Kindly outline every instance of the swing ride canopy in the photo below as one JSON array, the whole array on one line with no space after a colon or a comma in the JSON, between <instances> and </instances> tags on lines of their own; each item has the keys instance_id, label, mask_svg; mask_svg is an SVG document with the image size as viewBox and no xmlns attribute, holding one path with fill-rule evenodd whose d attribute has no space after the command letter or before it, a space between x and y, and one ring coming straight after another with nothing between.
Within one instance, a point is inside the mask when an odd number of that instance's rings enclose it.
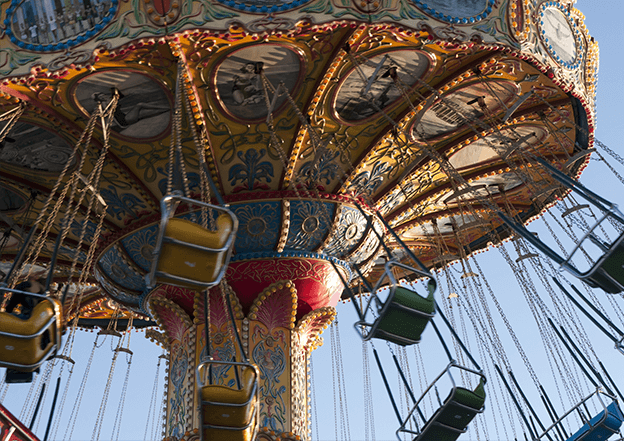
<instances>
[{"instance_id":1,"label":"swing ride canopy","mask_svg":"<svg viewBox=\"0 0 624 441\"><path fill-rule=\"evenodd\" d=\"M205 129L204 152L210 176L240 222L227 277L245 309L270 280L296 280L299 315L337 302L343 287L330 262L335 263L345 278L351 277L347 262L357 262L364 272L375 269L383 250L375 233L386 234L380 220L366 221L357 204L369 214L378 211L427 266L441 266L504 239L510 234L494 211L498 207L528 222L563 195L561 186L536 166L535 158L544 158L571 176L578 176L591 153L598 51L572 1L546 2L478 0L463 2L405 0L365 1L296 0L291 2L243 0L96 2L73 24L43 27L33 37L23 26L64 5L37 0L11 1L1 5L4 30L0 46L0 104L4 113L23 105L23 113L5 135L0 156L0 208L4 225L14 227L2 253L5 268L15 258L21 238L34 222L98 104L108 104L117 89L120 100L111 125L110 146L97 190L108 206L101 230L85 201L68 229L54 223L36 264L44 268L58 234L67 233L58 259L56 281L66 280L72 267L85 273L88 289L68 316L78 311L85 327L110 319L116 308L111 299L149 324L145 275L149 271L160 212L158 203L166 189L178 59L182 62L191 112L181 123L187 128L189 118ZM84 159L83 176L94 168L103 143L98 126L90 144L79 148L69 165L67 179ZM190 193L201 194L200 171L189 131L181 138ZM96 243L94 263L84 268L90 243ZM397 258L406 258L397 247Z\"/></svg>"}]
</instances>

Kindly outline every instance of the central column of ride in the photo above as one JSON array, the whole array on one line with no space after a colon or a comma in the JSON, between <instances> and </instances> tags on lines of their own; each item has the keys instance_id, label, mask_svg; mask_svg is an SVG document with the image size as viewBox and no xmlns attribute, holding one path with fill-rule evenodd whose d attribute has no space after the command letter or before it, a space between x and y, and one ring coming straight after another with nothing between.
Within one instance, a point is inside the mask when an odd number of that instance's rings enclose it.
<instances>
[{"instance_id":1,"label":"central column of ride","mask_svg":"<svg viewBox=\"0 0 624 441\"><path fill-rule=\"evenodd\" d=\"M226 295L230 295L236 322L244 349L251 362L258 366L260 374L259 391L260 439L309 439L309 421L308 364L310 352L321 343L320 334L336 316L334 306L341 291L341 283L330 263L322 259L293 258L270 258L233 263L229 271L232 289L214 288L209 291L209 315L211 354L215 360L241 360L226 306ZM165 440L198 439L200 424L196 368L206 357L206 346L203 316L203 294L165 284L155 289L149 296L150 309L166 336L169 347L169 369L167 377ZM233 376L217 368L215 372L216 384L235 387ZM324 305L304 314L305 306L310 300Z\"/></svg>"}]
</instances>

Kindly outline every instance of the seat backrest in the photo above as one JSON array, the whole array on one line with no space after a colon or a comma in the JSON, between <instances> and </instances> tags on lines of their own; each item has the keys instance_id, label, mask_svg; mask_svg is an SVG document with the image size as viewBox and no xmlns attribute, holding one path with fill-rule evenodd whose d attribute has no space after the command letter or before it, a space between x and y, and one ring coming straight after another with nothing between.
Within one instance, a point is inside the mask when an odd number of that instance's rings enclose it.
<instances>
[{"instance_id":1,"label":"seat backrest","mask_svg":"<svg viewBox=\"0 0 624 441\"><path fill-rule=\"evenodd\" d=\"M42 329L55 314L54 305L50 300L44 299L34 307L29 319L25 320L19 318L9 313L2 313L2 318L0 321L0 332L8 332L14 334L25 336L33 335Z\"/></svg>"},{"instance_id":2,"label":"seat backrest","mask_svg":"<svg viewBox=\"0 0 624 441\"><path fill-rule=\"evenodd\" d=\"M201 392L202 400L218 403L235 404L243 404L247 403L255 392L256 386L256 376L253 368L244 368L241 377L241 389L231 388L226 386L216 385L206 385L202 387Z\"/></svg>"},{"instance_id":3,"label":"seat backrest","mask_svg":"<svg viewBox=\"0 0 624 441\"><path fill-rule=\"evenodd\" d=\"M231 218L225 214L220 214L216 220L216 231L211 231L206 229L200 225L187 219L173 218L168 220L165 235L183 241L209 248L218 249L224 247L233 229L233 223Z\"/></svg>"},{"instance_id":4,"label":"seat backrest","mask_svg":"<svg viewBox=\"0 0 624 441\"><path fill-rule=\"evenodd\" d=\"M451 400L474 409L478 410L482 408L486 397L485 388L485 383L482 378L476 388L472 391L462 387L458 387L453 390L446 399L445 403Z\"/></svg>"}]
</instances>

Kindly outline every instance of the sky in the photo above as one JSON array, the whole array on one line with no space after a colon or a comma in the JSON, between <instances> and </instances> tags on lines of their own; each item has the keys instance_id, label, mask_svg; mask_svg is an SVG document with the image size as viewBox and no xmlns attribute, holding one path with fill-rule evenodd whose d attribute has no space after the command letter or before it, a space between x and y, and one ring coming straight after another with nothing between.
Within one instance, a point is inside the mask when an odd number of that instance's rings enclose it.
<instances>
[{"instance_id":1,"label":"sky","mask_svg":"<svg viewBox=\"0 0 624 441\"><path fill-rule=\"evenodd\" d=\"M152 439L152 433L160 433L160 420L155 430L148 417L153 391L156 384L155 408L162 410L164 362L157 375L157 366L162 350L146 340L143 332L131 332L130 347L134 353L128 371L128 359L125 354L119 357L111 374L111 366L114 344L111 337L97 341L89 374L85 380L85 368L94 347L95 333L79 332L72 356L77 362L67 389L66 400L61 399L67 383L68 369L63 369L61 393L57 409L64 408L57 429L53 426L52 439L88 440L98 436L103 440L135 440ZM362 344L352 325L356 318L351 304L338 304L338 330L326 330L323 336L326 343L312 354L313 420L313 440L364 440L370 421L374 421L375 436L366 439L393 440L397 423L373 360L370 346L366 346L370 367L368 374L364 371ZM624 14L624 0L579 0L576 5L586 16L586 26L600 44L600 66L597 96L597 140L620 152L622 119L620 104L624 96L624 84L621 80L624 63L619 42ZM531 366L552 396L565 403L565 392L560 391L552 374L554 368L544 353L536 323L514 278L498 250L490 250L477 257L530 361ZM500 421L506 421L511 411L504 405L494 380L490 379L486 411L477 431L472 428L459 440L508 440L513 433L510 427L504 428ZM421 371L431 379L447 361L430 328L418 348L407 352L413 381L417 383ZM581 179L584 184L617 203L623 201L621 184L600 161L592 160ZM619 368L622 355L616 352L610 342L596 331L582 316L579 322L587 331L597 354L624 390L624 383ZM28 424L34 405L32 389L27 385L11 385L5 395L5 387L0 384L0 398L5 406ZM519 380L535 400L531 378L515 347L501 325L501 339ZM478 361L487 364L488 355L479 349L478 337L468 320L458 327L469 336L468 342ZM43 439L53 390L48 392L40 417L34 431ZM392 384L396 384L397 375L389 362L386 344L376 343ZM123 412L118 412L127 372L128 383ZM613 305L603 292L596 291L596 295L608 309ZM340 338L340 363L335 362L337 333ZM108 400L104 401L106 383L110 374L112 379ZM337 383L333 371L340 368L345 381ZM84 389L80 406L74 406L83 383ZM59 368L52 373L51 388L55 383ZM624 166L614 162L613 166L622 174ZM618 297L614 305L623 306L622 298ZM102 419L101 430L96 423ZM340 412L340 402L346 411ZM448 392L440 391L442 398ZM76 418L73 427L70 418ZM368 378L373 386L367 387Z\"/></svg>"}]
</instances>

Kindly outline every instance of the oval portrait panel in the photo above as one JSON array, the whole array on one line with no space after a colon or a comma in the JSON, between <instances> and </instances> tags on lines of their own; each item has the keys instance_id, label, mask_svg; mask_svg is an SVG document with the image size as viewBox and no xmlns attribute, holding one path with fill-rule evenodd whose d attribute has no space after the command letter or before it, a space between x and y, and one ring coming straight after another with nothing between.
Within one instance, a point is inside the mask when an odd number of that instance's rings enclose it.
<instances>
[{"instance_id":1,"label":"oval portrait panel","mask_svg":"<svg viewBox=\"0 0 624 441\"><path fill-rule=\"evenodd\" d=\"M91 38L101 31L114 17L117 9L117 0L83 0L74 2L55 0L12 0L11 7L7 12L10 27L6 31L12 42L22 48L37 51L56 51L80 44Z\"/></svg>"},{"instance_id":2,"label":"oval portrait panel","mask_svg":"<svg viewBox=\"0 0 624 441\"><path fill-rule=\"evenodd\" d=\"M511 81L501 80L494 80L485 82L477 82L450 92L434 102L430 102L429 106L417 116L412 128L412 136L418 140L425 140L455 132L458 128L483 117L485 111L490 114L495 114L505 109L507 105L517 97L519 88L517 84Z\"/></svg>"},{"instance_id":3,"label":"oval portrait panel","mask_svg":"<svg viewBox=\"0 0 624 441\"><path fill-rule=\"evenodd\" d=\"M13 127L4 141L4 146L0 152L0 161L9 164L32 170L52 172L61 172L71 156L73 149L66 141L54 133L39 126L25 122L18 121Z\"/></svg>"},{"instance_id":4,"label":"oval portrait panel","mask_svg":"<svg viewBox=\"0 0 624 441\"><path fill-rule=\"evenodd\" d=\"M227 111L235 117L245 120L256 120L267 116L268 112L261 72L268 81L267 90L275 112L283 104L286 99L284 95L273 101L275 91L281 83L291 95L295 94L302 69L302 59L296 52L283 46L272 44L264 44L244 48L228 55L219 66L216 73L216 87L220 101Z\"/></svg>"},{"instance_id":5,"label":"oval portrait panel","mask_svg":"<svg viewBox=\"0 0 624 441\"><path fill-rule=\"evenodd\" d=\"M414 86L422 76L426 73L430 66L429 57L423 53L411 50L398 50L375 56L369 59L350 72L339 87L335 100L335 110L339 117L346 121L358 121L375 115L401 98L401 92L395 85L392 77L396 74L400 82L407 88Z\"/></svg>"},{"instance_id":6,"label":"oval portrait panel","mask_svg":"<svg viewBox=\"0 0 624 441\"><path fill-rule=\"evenodd\" d=\"M479 165L497 158L506 158L514 154L518 155L524 150L532 150L542 144L548 136L548 132L543 127L535 125L522 125L502 129L485 137L477 140L462 148L451 156L449 159L450 164L458 170L464 170Z\"/></svg>"},{"instance_id":7,"label":"oval portrait panel","mask_svg":"<svg viewBox=\"0 0 624 441\"><path fill-rule=\"evenodd\" d=\"M112 130L125 137L137 139L147 139L157 137L165 132L169 127L171 116L172 105L163 88L153 79L147 76L136 72L119 70L110 70L96 73L80 80L74 91L74 99L86 114L90 115L96 108L98 104L105 106L111 101L114 89L118 91L120 95L112 126Z\"/></svg>"},{"instance_id":8,"label":"oval portrait panel","mask_svg":"<svg viewBox=\"0 0 624 441\"><path fill-rule=\"evenodd\" d=\"M27 201L23 195L19 194L13 190L0 185L0 212L5 213L14 212L19 210L25 206Z\"/></svg>"}]
</instances>

